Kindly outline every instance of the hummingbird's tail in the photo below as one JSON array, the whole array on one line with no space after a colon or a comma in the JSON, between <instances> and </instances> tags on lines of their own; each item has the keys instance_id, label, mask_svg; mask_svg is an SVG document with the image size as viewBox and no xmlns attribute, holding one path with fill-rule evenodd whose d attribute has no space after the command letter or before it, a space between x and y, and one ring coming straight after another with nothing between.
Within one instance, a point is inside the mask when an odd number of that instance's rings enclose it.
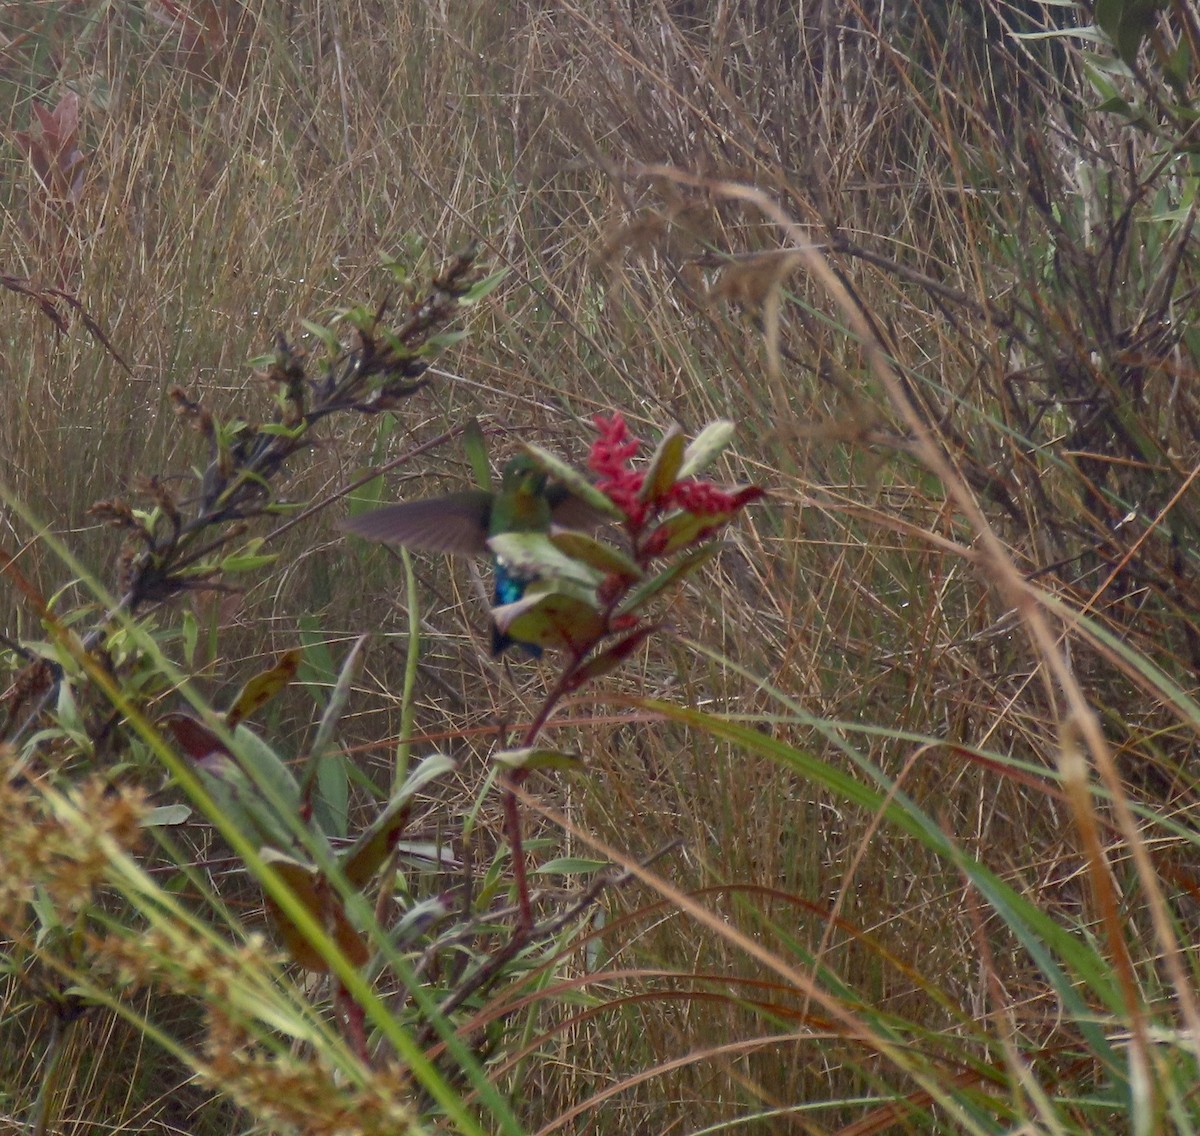
<instances>
[{"instance_id":1,"label":"hummingbird's tail","mask_svg":"<svg viewBox=\"0 0 1200 1136\"><path fill-rule=\"evenodd\" d=\"M542 656L543 650L539 645L515 639L500 630L494 623L491 629L491 650L493 657L499 657L506 650L514 645L519 647L532 658L536 659Z\"/></svg>"}]
</instances>

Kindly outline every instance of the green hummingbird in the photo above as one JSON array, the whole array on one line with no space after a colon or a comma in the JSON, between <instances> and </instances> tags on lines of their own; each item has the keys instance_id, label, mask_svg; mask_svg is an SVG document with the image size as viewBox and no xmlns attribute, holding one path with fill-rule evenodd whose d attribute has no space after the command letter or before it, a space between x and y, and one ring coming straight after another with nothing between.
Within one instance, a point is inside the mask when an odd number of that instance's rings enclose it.
<instances>
[{"instance_id":1,"label":"green hummingbird","mask_svg":"<svg viewBox=\"0 0 1200 1136\"><path fill-rule=\"evenodd\" d=\"M342 521L341 528L367 540L397 544L413 550L470 555L489 554L488 538L507 532L547 532L553 523L571 528L594 527L600 518L594 510L559 483L550 481L544 471L527 455L516 456L504 466L499 491L476 489L386 506ZM535 578L493 556L494 580L493 607L518 601ZM498 656L515 642L536 658L542 653L538 645L513 639L492 625L492 654Z\"/></svg>"}]
</instances>

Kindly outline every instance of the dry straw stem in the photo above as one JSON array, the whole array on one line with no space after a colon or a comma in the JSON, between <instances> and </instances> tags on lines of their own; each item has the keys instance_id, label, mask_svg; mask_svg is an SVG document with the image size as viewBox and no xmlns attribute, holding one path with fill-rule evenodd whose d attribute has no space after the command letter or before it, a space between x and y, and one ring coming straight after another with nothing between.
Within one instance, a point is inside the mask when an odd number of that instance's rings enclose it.
<instances>
[{"instance_id":1,"label":"dry straw stem","mask_svg":"<svg viewBox=\"0 0 1200 1136\"><path fill-rule=\"evenodd\" d=\"M1021 618L1033 646L1067 705L1059 731L1077 730L1108 792L1120 830L1133 858L1180 1009L1187 1025L1192 1052L1200 1061L1200 1011L1187 974L1162 890L1141 836L1100 724L1073 673L1047 618L1040 592L1024 579L967 486L936 443L891 366L866 317L809 238L807 230L793 220L769 195L752 186L698 175L663 165L626 166L622 176L642 180L667 180L752 206L780 227L798 261L827 292L862 345L870 367L913 436L913 453L941 481L953 502L967 518L976 535L981 549L969 558ZM1093 871L1093 885L1101 901L1113 959L1121 979L1134 1036L1134 1060L1149 1068L1148 1046L1133 967L1116 913L1117 902L1106 861ZM769 358L778 361L778 346L769 350ZM782 289L782 278L773 287Z\"/></svg>"},{"instance_id":2,"label":"dry straw stem","mask_svg":"<svg viewBox=\"0 0 1200 1136\"><path fill-rule=\"evenodd\" d=\"M597 837L575 826L565 814L544 805L517 787L513 795L526 807L587 846L594 852L620 866L623 871L657 892L674 908L689 915L699 924L804 993L806 1014L808 1002L814 1002L843 1028L841 1038L860 1043L882 1056L905 1073L962 1122L969 1119L956 1100L947 1097L942 1087L922 1065L912 1059L904 1046L894 1044L878 1033L839 997L824 990L816 977L816 966L810 975L785 963L783 959L659 876ZM535 1135L542 1136L558 1128L597 1101L593 1099L579 1104ZM801 1037L811 1041L814 1035L806 1032ZM692 1053L689 1062L705 1055ZM656 1067L659 1073L669 1066Z\"/></svg>"}]
</instances>

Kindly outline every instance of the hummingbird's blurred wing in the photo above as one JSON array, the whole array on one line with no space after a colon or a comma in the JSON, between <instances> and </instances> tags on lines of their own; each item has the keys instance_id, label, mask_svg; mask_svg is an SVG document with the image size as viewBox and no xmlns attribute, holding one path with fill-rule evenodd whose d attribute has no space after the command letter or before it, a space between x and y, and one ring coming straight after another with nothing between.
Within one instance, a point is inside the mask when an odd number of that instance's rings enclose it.
<instances>
[{"instance_id":1,"label":"hummingbird's blurred wing","mask_svg":"<svg viewBox=\"0 0 1200 1136\"><path fill-rule=\"evenodd\" d=\"M493 495L483 490L471 490L435 498L430 498L387 506L340 521L343 530L371 541L398 544L413 550L476 555L487 552L486 540Z\"/></svg>"},{"instance_id":2,"label":"hummingbird's blurred wing","mask_svg":"<svg viewBox=\"0 0 1200 1136\"><path fill-rule=\"evenodd\" d=\"M572 493L561 484L553 484L547 489L546 496L551 506L553 524L563 528L578 530L594 530L607 523L611 523L613 519Z\"/></svg>"}]
</instances>

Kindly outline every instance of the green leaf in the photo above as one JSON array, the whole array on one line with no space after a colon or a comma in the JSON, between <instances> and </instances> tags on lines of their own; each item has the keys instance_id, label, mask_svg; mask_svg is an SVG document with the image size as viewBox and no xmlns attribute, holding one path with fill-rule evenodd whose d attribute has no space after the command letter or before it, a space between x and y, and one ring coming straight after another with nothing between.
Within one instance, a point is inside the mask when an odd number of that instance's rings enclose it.
<instances>
[{"instance_id":1,"label":"green leaf","mask_svg":"<svg viewBox=\"0 0 1200 1136\"><path fill-rule=\"evenodd\" d=\"M63 925L56 906L47 891L41 884L35 888L32 906L36 914L39 927L35 940L38 946L43 946L52 932L63 930Z\"/></svg>"},{"instance_id":2,"label":"green leaf","mask_svg":"<svg viewBox=\"0 0 1200 1136\"><path fill-rule=\"evenodd\" d=\"M463 436L463 446L472 470L477 487L490 492L494 489L486 441L482 428L477 418L473 417L465 424Z\"/></svg>"},{"instance_id":3,"label":"green leaf","mask_svg":"<svg viewBox=\"0 0 1200 1136\"><path fill-rule=\"evenodd\" d=\"M183 804L162 805L151 809L140 820L139 827L146 828L168 827L183 824L191 817L193 810L188 806Z\"/></svg>"},{"instance_id":4,"label":"green leaf","mask_svg":"<svg viewBox=\"0 0 1200 1136\"><path fill-rule=\"evenodd\" d=\"M226 722L231 729L244 719L248 718L285 688L295 677L302 653L297 649L292 649L279 656L274 665L252 677L241 689L226 713Z\"/></svg>"},{"instance_id":5,"label":"green leaf","mask_svg":"<svg viewBox=\"0 0 1200 1136\"><path fill-rule=\"evenodd\" d=\"M1037 32L1022 32L1008 31L1007 35L1014 40L1025 41L1035 41L1057 39L1076 39L1082 42L1106 45L1111 41L1093 25L1081 25L1081 26ZM1071 0L1073 5L1076 0Z\"/></svg>"},{"instance_id":6,"label":"green leaf","mask_svg":"<svg viewBox=\"0 0 1200 1136\"><path fill-rule=\"evenodd\" d=\"M582 770L585 764L581 755L558 750L534 747L523 748L499 751L493 755L492 761L513 770L526 770L553 769L574 772Z\"/></svg>"},{"instance_id":7,"label":"green leaf","mask_svg":"<svg viewBox=\"0 0 1200 1136\"><path fill-rule=\"evenodd\" d=\"M595 860L578 857L561 857L549 861L534 869L532 874L575 875L590 875L610 867L607 861Z\"/></svg>"},{"instance_id":8,"label":"green leaf","mask_svg":"<svg viewBox=\"0 0 1200 1136\"><path fill-rule=\"evenodd\" d=\"M603 573L590 564L564 553L547 534L534 532L507 532L490 537L487 544L496 555L519 574L531 577L570 580L593 588L603 577Z\"/></svg>"},{"instance_id":9,"label":"green leaf","mask_svg":"<svg viewBox=\"0 0 1200 1136\"><path fill-rule=\"evenodd\" d=\"M560 483L573 495L603 515L618 520L624 520L624 515L616 505L581 473L555 455L531 443L523 443L523 448L543 472Z\"/></svg>"},{"instance_id":10,"label":"green leaf","mask_svg":"<svg viewBox=\"0 0 1200 1136\"><path fill-rule=\"evenodd\" d=\"M256 551L264 544L263 538L255 538L247 543L242 550L232 554L220 561L219 566L221 571L232 573L249 571L273 564L278 558L278 554L260 554Z\"/></svg>"},{"instance_id":11,"label":"green leaf","mask_svg":"<svg viewBox=\"0 0 1200 1136\"><path fill-rule=\"evenodd\" d=\"M409 818L414 797L424 785L457 767L455 762L446 755L435 753L424 759L413 771L393 796L384 810L376 819L340 857L343 870L349 882L356 887L362 888L379 869L398 841Z\"/></svg>"},{"instance_id":12,"label":"green leaf","mask_svg":"<svg viewBox=\"0 0 1200 1136\"><path fill-rule=\"evenodd\" d=\"M676 423L662 438L647 468L639 495L639 499L644 502L657 501L665 495L675 483L684 460L685 452L685 440L681 429Z\"/></svg>"},{"instance_id":13,"label":"green leaf","mask_svg":"<svg viewBox=\"0 0 1200 1136\"><path fill-rule=\"evenodd\" d=\"M349 779L348 772L349 759L343 749L339 748L334 751L324 753L318 758L316 766L316 781L317 791L313 804L313 817L323 832L332 837L345 838L348 832Z\"/></svg>"},{"instance_id":14,"label":"green leaf","mask_svg":"<svg viewBox=\"0 0 1200 1136\"><path fill-rule=\"evenodd\" d=\"M267 742L243 724L233 730L234 755L241 765L255 782L263 785L270 799L291 811L299 812L301 800L299 786L290 769Z\"/></svg>"},{"instance_id":15,"label":"green leaf","mask_svg":"<svg viewBox=\"0 0 1200 1136\"><path fill-rule=\"evenodd\" d=\"M88 753L92 752L93 744L84 723L70 684L63 680L59 681L55 717L58 724L76 744Z\"/></svg>"},{"instance_id":16,"label":"green leaf","mask_svg":"<svg viewBox=\"0 0 1200 1136\"><path fill-rule=\"evenodd\" d=\"M450 330L429 337L415 353L418 357L432 357L451 347L456 345L466 339L468 335L467 331L457 330Z\"/></svg>"},{"instance_id":17,"label":"green leaf","mask_svg":"<svg viewBox=\"0 0 1200 1136\"><path fill-rule=\"evenodd\" d=\"M1142 42L1153 27L1159 12L1167 6L1167 0L1096 0L1095 17L1097 25L1109 36L1122 60L1133 67Z\"/></svg>"},{"instance_id":18,"label":"green leaf","mask_svg":"<svg viewBox=\"0 0 1200 1136\"><path fill-rule=\"evenodd\" d=\"M728 446L732 440L736 429L734 423L728 420L717 420L708 424L687 447L684 453L682 464L678 471L677 479L693 478L708 468Z\"/></svg>"},{"instance_id":19,"label":"green leaf","mask_svg":"<svg viewBox=\"0 0 1200 1136\"><path fill-rule=\"evenodd\" d=\"M257 431L260 435L279 436L289 438L297 438L303 435L310 425L307 421L303 420L292 426L281 423L265 423L260 425Z\"/></svg>"},{"instance_id":20,"label":"green leaf","mask_svg":"<svg viewBox=\"0 0 1200 1136\"><path fill-rule=\"evenodd\" d=\"M605 629L604 620L592 605L581 598L560 592L548 592L539 594L528 594L519 601L493 609L492 617L499 630L520 642L530 643L546 648L581 652L602 636Z\"/></svg>"},{"instance_id":21,"label":"green leaf","mask_svg":"<svg viewBox=\"0 0 1200 1136\"><path fill-rule=\"evenodd\" d=\"M655 532L656 546L659 550L659 555L668 556L688 547L701 538L703 534L714 530L728 520L732 514L727 513L713 514L695 514L681 511L667 519ZM664 543L658 544L659 539Z\"/></svg>"},{"instance_id":22,"label":"green leaf","mask_svg":"<svg viewBox=\"0 0 1200 1136\"><path fill-rule=\"evenodd\" d=\"M395 949L404 950L412 946L429 927L443 919L452 909L442 897L435 896L413 905L389 932L389 937Z\"/></svg>"},{"instance_id":23,"label":"green leaf","mask_svg":"<svg viewBox=\"0 0 1200 1136\"><path fill-rule=\"evenodd\" d=\"M386 495L386 484L384 478L376 476L360 485L347 497L350 516L356 516L376 508L384 503Z\"/></svg>"},{"instance_id":24,"label":"green leaf","mask_svg":"<svg viewBox=\"0 0 1200 1136\"><path fill-rule=\"evenodd\" d=\"M714 542L700 547L687 554L660 574L645 581L634 588L619 607L617 614L634 613L663 591L679 582L686 576L713 558L721 545Z\"/></svg>"},{"instance_id":25,"label":"green leaf","mask_svg":"<svg viewBox=\"0 0 1200 1136\"><path fill-rule=\"evenodd\" d=\"M797 747L746 724L654 699L639 699L638 704L671 720L730 742L751 754L768 758L843 800L917 838L929 849L968 878L1014 936L1029 953L1091 1049L1112 1075L1119 1077L1126 1066L1116 1054L1096 1008L1078 987L1082 979L1112 1015L1124 1012L1113 965L1090 945L1093 940L1062 925L946 836L942 822L926 812L880 770L863 762L856 762L877 784L864 784L859 771L852 772L806 748ZM1074 973L1064 972L1055 957L1056 953Z\"/></svg>"},{"instance_id":26,"label":"green leaf","mask_svg":"<svg viewBox=\"0 0 1200 1136\"><path fill-rule=\"evenodd\" d=\"M1164 62L1164 74L1178 99L1185 101L1193 70L1190 43L1188 36L1181 36L1178 44Z\"/></svg>"},{"instance_id":27,"label":"green leaf","mask_svg":"<svg viewBox=\"0 0 1200 1136\"><path fill-rule=\"evenodd\" d=\"M199 623L193 611L189 609L183 612L181 633L183 644L185 660L190 669L194 664L195 654L198 643L199 633Z\"/></svg>"},{"instance_id":28,"label":"green leaf","mask_svg":"<svg viewBox=\"0 0 1200 1136\"><path fill-rule=\"evenodd\" d=\"M588 564L603 575L615 575L627 580L639 580L644 574L640 566L625 553L611 545L605 544L578 530L565 529L550 532L547 537L557 549L573 560Z\"/></svg>"},{"instance_id":29,"label":"green leaf","mask_svg":"<svg viewBox=\"0 0 1200 1136\"><path fill-rule=\"evenodd\" d=\"M341 352L341 344L335 331L330 327L305 319L300 319L301 325L323 344L330 355L335 356ZM270 360L274 363L274 356Z\"/></svg>"},{"instance_id":30,"label":"green leaf","mask_svg":"<svg viewBox=\"0 0 1200 1136\"><path fill-rule=\"evenodd\" d=\"M249 840L255 844L279 848L292 848L295 842L290 832L280 819L275 809L268 805L235 760L225 754L213 752L196 764L196 773L224 816Z\"/></svg>"},{"instance_id":31,"label":"green leaf","mask_svg":"<svg viewBox=\"0 0 1200 1136\"><path fill-rule=\"evenodd\" d=\"M301 777L302 796L307 797L315 776L319 777L320 764L331 745L334 733L347 703L354 684L361 671L364 658L367 635L362 635L354 644L344 662L333 687L321 718L316 735L310 749L305 769Z\"/></svg>"},{"instance_id":32,"label":"green leaf","mask_svg":"<svg viewBox=\"0 0 1200 1136\"><path fill-rule=\"evenodd\" d=\"M1093 108L1095 112L1116 113L1128 118L1132 118L1136 115L1133 107L1124 99L1118 96L1112 96Z\"/></svg>"},{"instance_id":33,"label":"green leaf","mask_svg":"<svg viewBox=\"0 0 1200 1136\"><path fill-rule=\"evenodd\" d=\"M322 689L332 687L337 677L332 654L329 649L326 636L318 620L310 615L303 615L299 621L299 637L304 651L299 673L301 683L307 686L318 706L325 705Z\"/></svg>"},{"instance_id":34,"label":"green leaf","mask_svg":"<svg viewBox=\"0 0 1200 1136\"><path fill-rule=\"evenodd\" d=\"M431 841L398 841L394 848L398 862L414 868L419 871L428 871L432 869L455 870L462 868L462 862L454 855L452 846Z\"/></svg>"},{"instance_id":35,"label":"green leaf","mask_svg":"<svg viewBox=\"0 0 1200 1136\"><path fill-rule=\"evenodd\" d=\"M509 274L509 270L505 268L497 271L474 284L459 299L459 303L464 306L477 303L493 291Z\"/></svg>"}]
</instances>

